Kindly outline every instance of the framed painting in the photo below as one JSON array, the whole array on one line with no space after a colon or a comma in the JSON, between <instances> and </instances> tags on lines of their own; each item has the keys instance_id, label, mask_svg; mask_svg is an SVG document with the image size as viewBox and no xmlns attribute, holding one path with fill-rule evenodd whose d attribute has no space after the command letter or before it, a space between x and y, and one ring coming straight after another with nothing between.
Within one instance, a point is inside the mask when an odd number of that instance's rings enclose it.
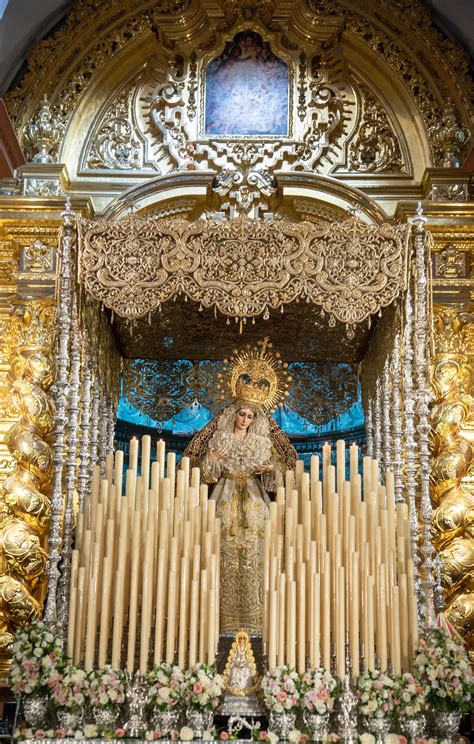
<instances>
[{"instance_id":1,"label":"framed painting","mask_svg":"<svg viewBox=\"0 0 474 744\"><path fill-rule=\"evenodd\" d=\"M273 54L269 45L258 33L251 31L244 31L237 34L232 41L227 43L221 55L208 63L205 75L205 116L204 135L209 136L267 136L287 136L289 127L289 82L288 65Z\"/></svg>"}]
</instances>

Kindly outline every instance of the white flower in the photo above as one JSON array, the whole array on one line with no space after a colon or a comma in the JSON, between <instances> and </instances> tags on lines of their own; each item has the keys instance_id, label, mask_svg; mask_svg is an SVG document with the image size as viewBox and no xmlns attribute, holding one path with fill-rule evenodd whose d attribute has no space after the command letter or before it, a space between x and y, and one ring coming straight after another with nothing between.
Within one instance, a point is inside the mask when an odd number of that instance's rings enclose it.
<instances>
[{"instance_id":1,"label":"white flower","mask_svg":"<svg viewBox=\"0 0 474 744\"><path fill-rule=\"evenodd\" d=\"M79 729L75 731L74 735L74 739L76 739L80 740L84 739L84 733L80 730Z\"/></svg>"},{"instance_id":2,"label":"white flower","mask_svg":"<svg viewBox=\"0 0 474 744\"><path fill-rule=\"evenodd\" d=\"M387 734L384 739L384 744L399 744L399 735L395 734L391 733L393 734Z\"/></svg>"},{"instance_id":3,"label":"white flower","mask_svg":"<svg viewBox=\"0 0 474 744\"><path fill-rule=\"evenodd\" d=\"M365 733L359 736L359 738L360 744L374 744L375 740L375 738L372 734L368 733Z\"/></svg>"},{"instance_id":4,"label":"white flower","mask_svg":"<svg viewBox=\"0 0 474 744\"><path fill-rule=\"evenodd\" d=\"M183 741L191 741L194 737L194 730L187 726L183 726L180 731L179 738Z\"/></svg>"},{"instance_id":5,"label":"white flower","mask_svg":"<svg viewBox=\"0 0 474 744\"><path fill-rule=\"evenodd\" d=\"M215 739L215 735L213 731L212 730L208 730L203 732L202 739L204 741L212 741Z\"/></svg>"},{"instance_id":6,"label":"white flower","mask_svg":"<svg viewBox=\"0 0 474 744\"><path fill-rule=\"evenodd\" d=\"M293 744L297 744L300 740L301 736L301 732L298 729L294 729L289 732L288 737L288 741L292 742Z\"/></svg>"},{"instance_id":7,"label":"white flower","mask_svg":"<svg viewBox=\"0 0 474 744\"><path fill-rule=\"evenodd\" d=\"M268 740L270 743L271 744L278 744L279 740L279 739L276 733L269 731L268 734Z\"/></svg>"},{"instance_id":8,"label":"white flower","mask_svg":"<svg viewBox=\"0 0 474 744\"><path fill-rule=\"evenodd\" d=\"M84 726L84 736L87 738L97 738L98 734L98 730L96 725L92 724L88 724Z\"/></svg>"}]
</instances>

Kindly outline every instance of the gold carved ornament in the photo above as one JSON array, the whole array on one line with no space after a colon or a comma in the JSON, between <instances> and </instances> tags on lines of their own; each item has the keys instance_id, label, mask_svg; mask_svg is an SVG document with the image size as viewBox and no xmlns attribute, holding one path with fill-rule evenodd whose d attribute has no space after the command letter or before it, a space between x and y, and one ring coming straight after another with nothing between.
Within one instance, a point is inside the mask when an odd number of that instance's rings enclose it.
<instances>
[{"instance_id":1,"label":"gold carved ornament","mask_svg":"<svg viewBox=\"0 0 474 744\"><path fill-rule=\"evenodd\" d=\"M285 49L303 48L309 38L314 42L315 32L331 17L332 23L345 24L345 36L352 35L369 50L385 61L404 87L413 97L427 129L438 124L447 132L441 143L444 149L447 135L449 149L463 128L456 124L454 136L446 116L446 90L456 102L467 102L473 98L469 87L469 57L462 48L446 39L431 22L430 14L420 1L406 0L394 3L369 0L358 7L350 0L309 0L290 6L284 3L234 3L234 9L227 3L221 7L206 0L197 3L148 0L102 0L77 0L55 32L35 46L28 58L27 70L17 88L7 95L7 106L18 132L27 124L45 92L50 94L52 105L63 128L68 125L88 87L97 85L97 80L129 44L136 45L138 39L147 37L156 22L160 45L170 57L176 47L176 39L183 40L182 27L186 27L186 47L209 50L220 41L219 29L228 31L244 19L279 37ZM196 61L191 58L182 79L182 96L186 98L190 119L196 116ZM468 104L464 104L459 112L466 124L469 120ZM432 134L436 159L440 158L435 139L438 131ZM304 87L300 104L300 109L305 103Z\"/></svg>"},{"instance_id":2,"label":"gold carved ornament","mask_svg":"<svg viewBox=\"0 0 474 744\"><path fill-rule=\"evenodd\" d=\"M132 215L116 222L79 220L79 263L80 279L89 293L119 316L131 320L151 313L179 295L222 314L243 321L260 316L267 320L271 309L283 311L285 306L295 302L302 302L321 307L322 313L328 313L331 327L338 321L346 325L349 337L354 334L354 327L393 301L404 288L410 230L409 226L384 224L375 227L357 219L350 219L338 224L276 222L259 222L242 217L221 223L189 222L179 218L154 221L137 218Z\"/></svg>"},{"instance_id":3,"label":"gold carved ornament","mask_svg":"<svg viewBox=\"0 0 474 744\"><path fill-rule=\"evenodd\" d=\"M220 383L218 387L222 390L222 400L228 400L230 392L231 398L259 409L266 412L273 411L278 405L282 405L292 378L288 373L288 364L283 362L279 353L272 351L272 345L266 337L255 346L248 344L240 350L235 350L230 359L224 359L223 372L219 374Z\"/></svg>"},{"instance_id":4,"label":"gold carved ornament","mask_svg":"<svg viewBox=\"0 0 474 744\"><path fill-rule=\"evenodd\" d=\"M50 502L45 492L52 478L53 468L51 447L54 429L54 413L48 392L54 377L54 363L52 351L53 329L53 309L51 300L37 301L20 301L12 307L9 342L12 353L9 375L12 399L19 418L6 435L6 443L15 461L13 473L6 478L2 485L0 520L2 547L3 573L0 578L0 663L5 661L10 643L17 628L22 627L41 614L41 605L47 554L41 544L50 520Z\"/></svg>"},{"instance_id":5,"label":"gold carved ornament","mask_svg":"<svg viewBox=\"0 0 474 744\"><path fill-rule=\"evenodd\" d=\"M461 430L470 417L472 408L472 398L468 393L471 371L465 347L465 326L472 322L472 315L457 307L437 306L435 310L436 351L433 364L432 382L435 398L431 415L431 448L432 452L431 497L435 510L433 516L433 540L442 560L442 579L446 597L446 615L472 649L474 645L474 593L472 589L474 574L474 492L462 482L473 460L472 448L469 443L461 434Z\"/></svg>"}]
</instances>

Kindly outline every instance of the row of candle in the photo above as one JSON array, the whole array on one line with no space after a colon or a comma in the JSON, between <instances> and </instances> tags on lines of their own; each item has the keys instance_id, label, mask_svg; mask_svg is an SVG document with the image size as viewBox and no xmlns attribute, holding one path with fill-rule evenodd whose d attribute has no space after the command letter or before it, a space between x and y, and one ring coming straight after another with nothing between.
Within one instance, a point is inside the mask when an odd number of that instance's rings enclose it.
<instances>
[{"instance_id":1,"label":"row of candle","mask_svg":"<svg viewBox=\"0 0 474 744\"><path fill-rule=\"evenodd\" d=\"M384 486L379 481L378 462L366 456L363 460L363 474L358 474L358 446L350 446L350 480L346 481L346 444L340 439L336 446L336 466L331 464L331 447L327 443L323 448L321 469L319 457L311 457L311 473L304 473L304 463L297 461L295 471L286 472L285 486L278 489L275 503L270 503L270 515L265 525L264 544L265 564L264 587L264 638L270 668L283 664L294 666L303 674L307 666L331 668L335 656L337 676L343 679L347 672L346 656L349 655L351 674L357 678L362 668L387 670L390 663L395 673L409 670L411 658L418 641L418 622L409 526L405 504L395 504L393 474L388 470Z\"/></svg>"},{"instance_id":2,"label":"row of candle","mask_svg":"<svg viewBox=\"0 0 474 744\"><path fill-rule=\"evenodd\" d=\"M207 485L200 484L200 469L190 470L189 458L183 458L178 471L174 452L166 453L164 441L158 441L156 462L151 462L151 438L144 435L140 452L138 439L132 439L123 495L123 451L107 456L105 477L101 482L99 467L94 468L91 492L77 518L75 547L72 556L67 646L70 657L87 670L110 663L116 668L125 667L132 672L137 668L144 674L151 665L178 660L181 667L199 662L214 663L219 629L220 520L215 517L215 502L208 499Z\"/></svg>"}]
</instances>

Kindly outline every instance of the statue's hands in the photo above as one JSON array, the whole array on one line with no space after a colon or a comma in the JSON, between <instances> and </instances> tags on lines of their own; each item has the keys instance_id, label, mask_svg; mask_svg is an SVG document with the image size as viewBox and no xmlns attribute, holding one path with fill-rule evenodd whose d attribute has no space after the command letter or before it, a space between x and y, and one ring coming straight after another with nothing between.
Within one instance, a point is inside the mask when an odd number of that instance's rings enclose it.
<instances>
[{"instance_id":1,"label":"statue's hands","mask_svg":"<svg viewBox=\"0 0 474 744\"><path fill-rule=\"evenodd\" d=\"M211 450L209 453L209 459L215 462L217 462L227 455L228 451L228 447L223 447L217 450Z\"/></svg>"},{"instance_id":2,"label":"statue's hands","mask_svg":"<svg viewBox=\"0 0 474 744\"><path fill-rule=\"evenodd\" d=\"M261 474L272 471L274 468L274 463L270 461L256 470L256 474Z\"/></svg>"}]
</instances>

